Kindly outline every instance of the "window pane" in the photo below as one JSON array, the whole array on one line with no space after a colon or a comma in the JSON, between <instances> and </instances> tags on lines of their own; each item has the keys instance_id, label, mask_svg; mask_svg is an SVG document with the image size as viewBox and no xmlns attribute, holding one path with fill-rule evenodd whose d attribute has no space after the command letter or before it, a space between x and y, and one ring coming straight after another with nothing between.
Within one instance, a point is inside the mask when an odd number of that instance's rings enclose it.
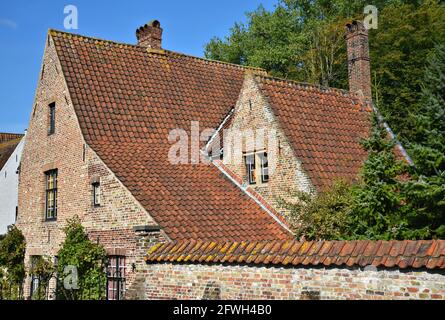
<instances>
[{"instance_id":1,"label":"window pane","mask_svg":"<svg viewBox=\"0 0 445 320\"><path fill-rule=\"evenodd\" d=\"M245 156L246 171L247 175L247 179L250 185L251 184L255 184L256 182L255 163L255 156L254 154L250 154Z\"/></svg>"},{"instance_id":2,"label":"window pane","mask_svg":"<svg viewBox=\"0 0 445 320\"><path fill-rule=\"evenodd\" d=\"M108 281L107 294L108 300L120 300L123 298L125 290L125 257L121 256L113 256L109 258L109 264L107 272L107 283Z\"/></svg>"},{"instance_id":3,"label":"window pane","mask_svg":"<svg viewBox=\"0 0 445 320\"><path fill-rule=\"evenodd\" d=\"M49 126L48 133L51 134L55 133L55 103L51 103L49 106Z\"/></svg>"},{"instance_id":4,"label":"window pane","mask_svg":"<svg viewBox=\"0 0 445 320\"><path fill-rule=\"evenodd\" d=\"M268 160L267 153L265 152L260 154L259 154L261 161L261 178L263 183L266 182L268 182L269 178L268 164Z\"/></svg>"},{"instance_id":5,"label":"window pane","mask_svg":"<svg viewBox=\"0 0 445 320\"><path fill-rule=\"evenodd\" d=\"M46 175L46 218L49 219L55 219L57 216L57 170L52 170L45 173Z\"/></svg>"}]
</instances>

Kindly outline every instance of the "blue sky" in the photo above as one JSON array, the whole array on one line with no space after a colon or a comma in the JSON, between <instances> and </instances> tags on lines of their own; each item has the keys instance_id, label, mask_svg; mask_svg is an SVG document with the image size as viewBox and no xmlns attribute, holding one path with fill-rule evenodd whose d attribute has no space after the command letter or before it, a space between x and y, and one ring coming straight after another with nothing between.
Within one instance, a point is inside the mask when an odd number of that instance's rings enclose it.
<instances>
[{"instance_id":1,"label":"blue sky","mask_svg":"<svg viewBox=\"0 0 445 320\"><path fill-rule=\"evenodd\" d=\"M162 0L132 0L122 1L86 0L72 1L50 0L34 1L33 0L0 1L0 132L22 132L26 129L33 102L47 32L49 28L64 30L64 6L72 4L78 8L78 30L71 30L70 32L128 43L136 43L135 30L140 26L153 19L159 19L164 30L163 39L163 48L198 56L202 56L204 45L214 36L222 37L228 35L230 27L237 21L245 21L245 13L254 10L261 4L267 9L272 10L277 0Z\"/></svg>"}]
</instances>

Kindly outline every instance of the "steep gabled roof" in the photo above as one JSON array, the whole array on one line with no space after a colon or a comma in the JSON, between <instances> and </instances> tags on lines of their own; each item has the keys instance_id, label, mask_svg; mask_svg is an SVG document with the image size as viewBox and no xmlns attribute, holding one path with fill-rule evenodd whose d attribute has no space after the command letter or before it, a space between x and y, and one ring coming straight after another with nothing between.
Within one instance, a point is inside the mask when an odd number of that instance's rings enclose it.
<instances>
[{"instance_id":1,"label":"steep gabled roof","mask_svg":"<svg viewBox=\"0 0 445 320\"><path fill-rule=\"evenodd\" d=\"M272 108L304 169L310 177L313 184L319 191L329 187L335 179L345 179L351 181L356 179L367 153L360 143L361 139L367 137L371 126L370 115L372 109L348 92L343 90L312 85L257 75L256 79Z\"/></svg>"},{"instance_id":2,"label":"steep gabled roof","mask_svg":"<svg viewBox=\"0 0 445 320\"><path fill-rule=\"evenodd\" d=\"M243 81L245 71L243 67L196 58L163 50L148 50L144 47L122 44L54 31L50 31L85 140L157 222L163 227L169 237L175 240L186 239L237 241L242 239L259 240L285 239L291 236L270 215L225 177L216 167L203 164L191 165L172 165L167 158L171 145L168 141L169 131L176 129L183 129L190 134L191 121L199 121L200 129L215 128L236 103Z\"/></svg>"},{"instance_id":3,"label":"steep gabled roof","mask_svg":"<svg viewBox=\"0 0 445 320\"><path fill-rule=\"evenodd\" d=\"M0 133L0 170L2 169L20 142L23 136L22 134L21 134Z\"/></svg>"}]
</instances>

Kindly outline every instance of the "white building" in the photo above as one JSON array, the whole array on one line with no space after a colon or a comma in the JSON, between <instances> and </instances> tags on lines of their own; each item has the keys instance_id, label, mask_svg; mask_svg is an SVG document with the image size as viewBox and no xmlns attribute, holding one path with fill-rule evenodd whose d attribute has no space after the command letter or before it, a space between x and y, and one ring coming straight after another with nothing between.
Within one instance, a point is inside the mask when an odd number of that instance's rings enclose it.
<instances>
[{"instance_id":1,"label":"white building","mask_svg":"<svg viewBox=\"0 0 445 320\"><path fill-rule=\"evenodd\" d=\"M18 169L20 162L25 139L23 135L15 134L0 133L0 234L6 234L8 226L14 224L16 220L18 201Z\"/></svg>"}]
</instances>

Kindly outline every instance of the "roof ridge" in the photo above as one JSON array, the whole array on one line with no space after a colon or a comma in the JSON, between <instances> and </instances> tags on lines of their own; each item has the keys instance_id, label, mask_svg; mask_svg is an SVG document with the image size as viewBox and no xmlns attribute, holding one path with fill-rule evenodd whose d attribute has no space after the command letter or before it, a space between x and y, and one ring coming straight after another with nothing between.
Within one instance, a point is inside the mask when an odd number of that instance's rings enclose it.
<instances>
[{"instance_id":1,"label":"roof ridge","mask_svg":"<svg viewBox=\"0 0 445 320\"><path fill-rule=\"evenodd\" d=\"M74 33L53 29L49 28L51 29L48 29L48 34L53 35L58 34L70 36L73 36L84 39L105 42L117 45L129 46L130 47L141 48L140 46L133 44L132 44L105 39L97 37L89 36L85 36L80 34Z\"/></svg>"},{"instance_id":2,"label":"roof ridge","mask_svg":"<svg viewBox=\"0 0 445 320\"><path fill-rule=\"evenodd\" d=\"M289 79L286 79L272 76L268 75L256 75L256 77L274 81L275 82L280 82L284 83L291 84L301 87L311 87L317 89L321 91L332 91L340 93L348 96L349 97L356 99L356 97L349 91L345 89L338 88L332 87L316 84Z\"/></svg>"},{"instance_id":3,"label":"roof ridge","mask_svg":"<svg viewBox=\"0 0 445 320\"><path fill-rule=\"evenodd\" d=\"M149 50L146 52L158 53L161 51L166 52L170 54L181 56L209 62L235 67L241 69L251 70L262 71L266 73L265 69L257 67L240 65L233 63L216 60L206 58L171 50L165 49L158 50L152 51L153 49ZM134 44L132 44L105 39L97 37L81 35L81 34L67 32L49 28L48 33L52 35L59 34L78 37L83 39L99 41L117 45L145 49L144 47Z\"/></svg>"}]
</instances>

